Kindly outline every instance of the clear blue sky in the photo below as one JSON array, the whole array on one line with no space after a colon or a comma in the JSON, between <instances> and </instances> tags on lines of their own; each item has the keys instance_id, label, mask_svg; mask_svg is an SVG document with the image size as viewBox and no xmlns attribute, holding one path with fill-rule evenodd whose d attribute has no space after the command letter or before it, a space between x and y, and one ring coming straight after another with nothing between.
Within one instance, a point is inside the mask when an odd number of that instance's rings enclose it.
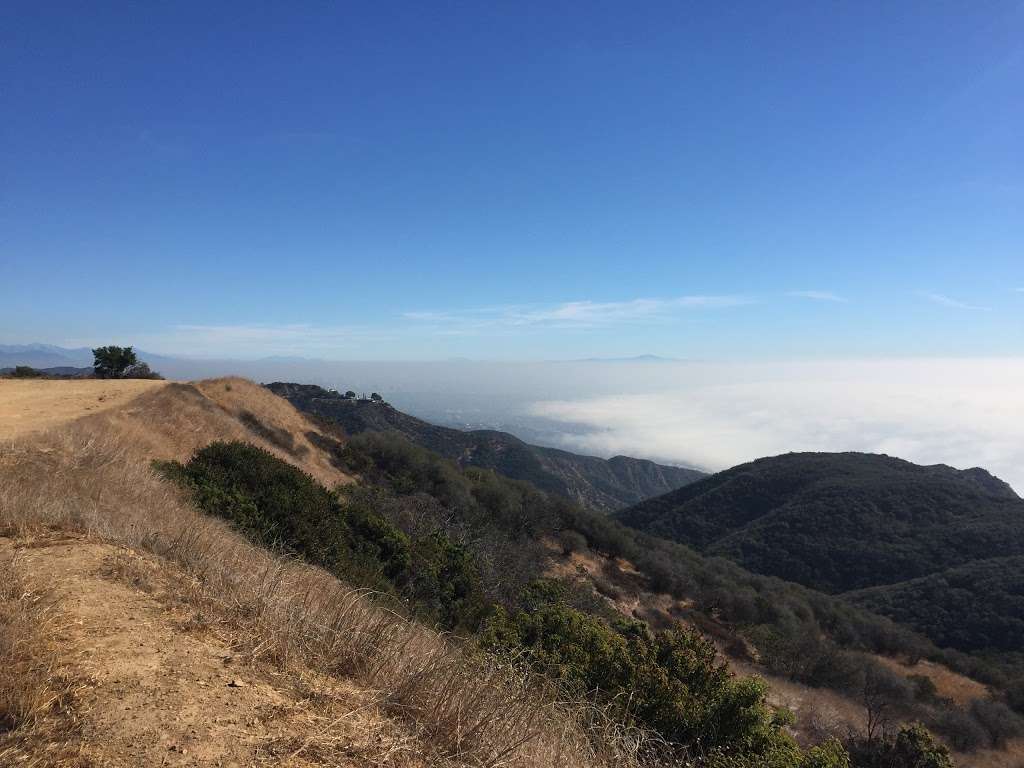
<instances>
[{"instance_id":1,"label":"clear blue sky","mask_svg":"<svg viewBox=\"0 0 1024 768\"><path fill-rule=\"evenodd\" d=\"M0 342L133 343L154 351L250 356L287 353L338 358L558 358L649 353L683 357L782 357L1022 354L1024 343L1024 6L1019 2L906 2L662 3L6 3L0 31Z\"/></svg>"}]
</instances>

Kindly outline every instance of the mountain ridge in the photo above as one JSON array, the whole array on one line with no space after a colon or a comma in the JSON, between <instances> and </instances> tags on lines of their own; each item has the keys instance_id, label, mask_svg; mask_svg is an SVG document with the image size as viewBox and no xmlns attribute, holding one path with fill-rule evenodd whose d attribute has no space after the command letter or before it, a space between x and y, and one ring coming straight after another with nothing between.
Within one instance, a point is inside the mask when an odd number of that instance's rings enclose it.
<instances>
[{"instance_id":1,"label":"mountain ridge","mask_svg":"<svg viewBox=\"0 0 1024 768\"><path fill-rule=\"evenodd\" d=\"M576 454L564 450L531 445L509 433L496 430L463 431L435 425L402 412L385 403L347 399L339 394L315 385L275 382L264 386L291 402L298 409L339 425L348 433L397 430L411 440L463 465L494 469L510 477L529 481L542 490L569 498L593 509L611 511L652 496L672 490L705 476L700 470L658 464L652 461L623 456L607 459Z\"/></svg>"},{"instance_id":2,"label":"mountain ridge","mask_svg":"<svg viewBox=\"0 0 1024 768\"><path fill-rule=\"evenodd\" d=\"M853 453L792 453L748 462L616 513L615 518L628 526L691 546L704 555L724 557L754 572L791 581L838 596L908 624L938 642L969 651L1020 646L1024 627L1015 615L1020 607L1016 594L1024 580L1024 501L1002 480L979 468L960 470L944 465L922 466L886 455ZM977 621L961 621L963 605L972 605ZM993 561L1013 566L1012 572L994 573Z\"/></svg>"}]
</instances>

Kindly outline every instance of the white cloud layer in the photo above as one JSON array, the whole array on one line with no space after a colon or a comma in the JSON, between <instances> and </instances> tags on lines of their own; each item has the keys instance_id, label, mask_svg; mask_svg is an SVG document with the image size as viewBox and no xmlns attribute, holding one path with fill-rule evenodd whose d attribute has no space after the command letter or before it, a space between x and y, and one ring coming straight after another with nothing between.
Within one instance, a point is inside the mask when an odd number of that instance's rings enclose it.
<instances>
[{"instance_id":1,"label":"white cloud layer","mask_svg":"<svg viewBox=\"0 0 1024 768\"><path fill-rule=\"evenodd\" d=\"M756 458L792 451L859 451L885 453L923 464L944 463L960 468L982 466L1024 492L1024 359L974 360L925 360L674 366L675 383L665 387L664 373L657 374L660 381L646 391L642 382L631 393L570 400L551 400L534 404L532 414L572 424L562 439L569 448L608 456L617 453L668 460L716 470Z\"/></svg>"}]
</instances>

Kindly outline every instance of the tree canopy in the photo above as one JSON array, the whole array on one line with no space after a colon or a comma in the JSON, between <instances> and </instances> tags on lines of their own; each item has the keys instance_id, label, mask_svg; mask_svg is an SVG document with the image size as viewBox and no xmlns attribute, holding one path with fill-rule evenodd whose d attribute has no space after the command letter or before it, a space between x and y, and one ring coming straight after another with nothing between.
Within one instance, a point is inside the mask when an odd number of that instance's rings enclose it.
<instances>
[{"instance_id":1,"label":"tree canopy","mask_svg":"<svg viewBox=\"0 0 1024 768\"><path fill-rule=\"evenodd\" d=\"M110 345L96 348L92 350L94 357L94 373L97 378L121 378L130 367L138 364L137 356L131 346L123 347Z\"/></svg>"}]
</instances>

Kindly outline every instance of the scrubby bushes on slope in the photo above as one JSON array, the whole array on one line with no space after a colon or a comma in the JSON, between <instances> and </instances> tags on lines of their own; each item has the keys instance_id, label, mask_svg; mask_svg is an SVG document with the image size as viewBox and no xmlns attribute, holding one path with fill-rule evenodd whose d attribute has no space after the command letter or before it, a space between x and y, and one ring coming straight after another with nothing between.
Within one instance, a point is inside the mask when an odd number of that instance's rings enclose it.
<instances>
[{"instance_id":1,"label":"scrubby bushes on slope","mask_svg":"<svg viewBox=\"0 0 1024 768\"><path fill-rule=\"evenodd\" d=\"M201 450L185 465L167 464L163 469L190 487L199 506L210 513L227 518L258 543L282 546L357 583L373 582L379 588L406 596L414 607L454 626L469 627L485 608L489 613L478 642L487 650L521 656L559 682L574 696L595 696L625 724L656 732L677 755L681 750L708 765L796 767L843 765L823 761L826 750L804 754L781 728L787 720L766 705L764 685L755 679L737 679L714 660L714 647L696 635L679 629L654 634L639 622L610 621L570 606L563 600L565 589L544 581L530 584L516 604L503 604L497 590L486 607L478 562L491 557L501 544L481 545L474 553L423 518L457 515L449 530L501 531L497 539L529 541L550 530L560 517L557 505L525 484L508 483L489 472L462 471L418 453L406 444L378 444L372 452L358 445L345 449L346 460L381 481L379 486L329 492L306 475L265 451L240 443L216 443Z\"/></svg>"},{"instance_id":2,"label":"scrubby bushes on slope","mask_svg":"<svg viewBox=\"0 0 1024 768\"><path fill-rule=\"evenodd\" d=\"M940 700L925 701L904 681L855 648L928 652L928 646L889 622L804 588L746 573L729 562L704 559L681 546L652 539L494 473L476 469L464 470L393 435L369 434L336 446L338 463L362 475L364 483L329 491L284 461L246 444L212 444L184 465L166 464L166 469L192 488L197 502L206 512L227 518L263 546L281 546L355 583L404 598L415 615L441 626L472 633L484 623L480 642L490 650L521 655L577 695L597 696L625 722L653 730L672 743L725 765L805 765L828 752L801 753L781 732L782 720L765 705L763 688L754 680L738 680L713 663L713 648L699 637L678 629L656 634L561 586L553 592L538 585L548 554L540 539L557 533L579 547L623 555L633 560L652 582L662 578L673 592L695 596L700 611L719 614L752 641L767 667L809 685L828 686L859 698L866 680L890 680L891 686L874 686L888 711L925 720L959 746L969 749L999 743L1017 732L1021 722L1014 714L984 702L968 713Z\"/></svg>"},{"instance_id":3,"label":"scrubby bushes on slope","mask_svg":"<svg viewBox=\"0 0 1024 768\"><path fill-rule=\"evenodd\" d=\"M903 728L895 735L878 739L853 741L850 750L855 768L954 768L948 749L936 742L925 728L918 723Z\"/></svg>"},{"instance_id":4,"label":"scrubby bushes on slope","mask_svg":"<svg viewBox=\"0 0 1024 768\"><path fill-rule=\"evenodd\" d=\"M878 587L847 594L846 598L872 611L895 618L934 639L938 644L967 651L1005 653L1024 650L1024 555L978 560L955 568L897 584Z\"/></svg>"},{"instance_id":5,"label":"scrubby bushes on slope","mask_svg":"<svg viewBox=\"0 0 1024 768\"><path fill-rule=\"evenodd\" d=\"M389 756L429 765L497 768L642 768L636 757L645 743L644 734L618 727L595 708L559 699L543 677L485 659L448 637L382 608L359 590L295 558L277 556L230 529L222 520L201 514L147 467L147 451L105 419L90 419L24 440L0 445L0 535L33 538L47 532L75 532L137 550L156 553L182 581L179 595L185 604L213 618L243 654L278 666L283 679L306 691L308 669L315 669L329 690L339 678L373 703L367 723L378 722L375 710L400 722L403 736ZM322 724L331 751L315 756L316 741L302 756L329 760L349 758L348 745L325 724L337 714L333 694L327 707L315 696L300 714ZM17 650L38 650L22 628L11 633ZM19 684L9 665L0 666L0 689ZM31 757L59 759L60 752L48 749ZM33 661L29 671L46 675L46 668ZM85 713L73 707L71 727ZM0 755L15 758L4 743ZM81 762L79 749L68 759Z\"/></svg>"},{"instance_id":6,"label":"scrubby bushes on slope","mask_svg":"<svg viewBox=\"0 0 1024 768\"><path fill-rule=\"evenodd\" d=\"M762 759L785 752L792 758L786 765L798 764L800 752L780 728L788 721L784 713L773 712L765 703L766 685L756 678L737 678L718 662L713 644L681 626L653 634L644 623L620 618L611 624L573 608L563 602L564 587L547 579L530 584L515 611L497 610L485 626L481 642L486 649L524 654L535 667L558 679L576 693L596 695L617 710L622 717L650 728L666 739L698 754L715 755L728 751Z\"/></svg>"},{"instance_id":7,"label":"scrubby bushes on slope","mask_svg":"<svg viewBox=\"0 0 1024 768\"><path fill-rule=\"evenodd\" d=\"M332 493L296 468L261 449L245 443L212 443L199 451L186 464L166 463L164 470L190 488L199 507L207 513L228 519L256 542L266 547L283 547L349 581L411 600L414 613L437 620L444 628L475 627L484 608L474 564L465 547L438 533L414 541L374 510L374 499L365 493Z\"/></svg>"},{"instance_id":8,"label":"scrubby bushes on slope","mask_svg":"<svg viewBox=\"0 0 1024 768\"><path fill-rule=\"evenodd\" d=\"M487 592L493 600L514 608L520 592L542 570L545 551L538 541L543 536L571 534L597 553L628 558L647 579L650 587L696 603L691 618L699 624L716 615L716 625L752 643L761 662L771 671L809 686L831 688L859 700L866 676L875 681L892 681L881 693L888 711L899 711L903 717L924 719L951 738L958 738L964 719L979 727L972 715L951 704L915 701L909 687L868 653L935 659L988 683L1002 683L999 673L980 659L938 649L924 638L886 618L865 611L845 601L796 584L750 573L726 559L705 557L680 544L653 537L508 478L481 469L464 470L394 433L363 433L338 448L338 460L347 470L361 474L366 481L394 492L398 506L425 495L441 506L432 514L445 518L445 526L467 531L485 573L495 570L504 578Z\"/></svg>"}]
</instances>

